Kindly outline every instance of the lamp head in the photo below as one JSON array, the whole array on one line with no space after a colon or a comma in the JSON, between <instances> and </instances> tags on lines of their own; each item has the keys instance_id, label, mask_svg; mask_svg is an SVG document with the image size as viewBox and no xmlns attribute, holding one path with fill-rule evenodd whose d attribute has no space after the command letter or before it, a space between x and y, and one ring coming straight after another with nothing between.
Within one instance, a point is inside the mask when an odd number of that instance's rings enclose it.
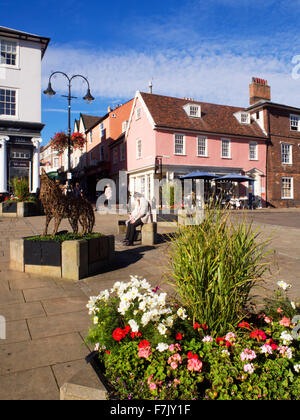
<instances>
[{"instance_id":1,"label":"lamp head","mask_svg":"<svg viewBox=\"0 0 300 420\"><path fill-rule=\"evenodd\" d=\"M84 99L87 103L91 103L95 98L91 95L89 87L86 94L83 98L83 101Z\"/></svg>"},{"instance_id":2,"label":"lamp head","mask_svg":"<svg viewBox=\"0 0 300 420\"><path fill-rule=\"evenodd\" d=\"M43 91L44 95L45 93L46 95L51 97L55 95L57 93L52 89L51 82L49 81L47 89Z\"/></svg>"}]
</instances>

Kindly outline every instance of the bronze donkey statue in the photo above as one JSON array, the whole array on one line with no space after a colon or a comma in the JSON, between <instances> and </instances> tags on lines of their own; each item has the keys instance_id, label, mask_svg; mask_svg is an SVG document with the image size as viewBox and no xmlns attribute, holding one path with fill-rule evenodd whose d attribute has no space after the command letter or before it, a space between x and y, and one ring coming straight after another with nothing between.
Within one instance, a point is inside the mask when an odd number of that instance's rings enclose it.
<instances>
[{"instance_id":1,"label":"bronze donkey statue","mask_svg":"<svg viewBox=\"0 0 300 420\"><path fill-rule=\"evenodd\" d=\"M42 169L42 173L40 177L41 184L39 197L45 212L46 220L45 229L43 235L47 235L47 232L50 221L54 218L54 229L52 233L52 237L56 235L62 219L67 218L75 234L78 233L78 221L83 228L83 234L92 233L95 223L95 217L93 209L90 203L85 199L81 197L78 198L68 197L64 195L60 187L53 180L49 178L44 169Z\"/></svg>"}]
</instances>

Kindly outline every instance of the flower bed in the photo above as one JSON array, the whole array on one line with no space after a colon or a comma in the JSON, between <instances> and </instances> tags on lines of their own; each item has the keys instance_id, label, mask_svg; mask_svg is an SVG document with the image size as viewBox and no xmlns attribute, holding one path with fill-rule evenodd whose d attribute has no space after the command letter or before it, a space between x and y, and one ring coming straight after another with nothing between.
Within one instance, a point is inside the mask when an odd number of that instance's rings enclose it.
<instances>
[{"instance_id":1,"label":"flower bed","mask_svg":"<svg viewBox=\"0 0 300 420\"><path fill-rule=\"evenodd\" d=\"M99 354L100 361L104 364L106 377L119 399L156 399L181 400L204 399L300 399L300 360L299 339L294 317L300 310L295 303L289 301L281 288L275 300L269 301L264 313L255 316L250 314L242 320L238 320L222 337L207 324L205 319L192 319L187 309L179 305L172 299L167 302L167 294L161 292L159 288L152 289L147 280L132 276L128 283L117 282L110 291L106 290L91 298L87 306L94 324L89 333L87 341L94 344Z\"/></svg>"}]
</instances>

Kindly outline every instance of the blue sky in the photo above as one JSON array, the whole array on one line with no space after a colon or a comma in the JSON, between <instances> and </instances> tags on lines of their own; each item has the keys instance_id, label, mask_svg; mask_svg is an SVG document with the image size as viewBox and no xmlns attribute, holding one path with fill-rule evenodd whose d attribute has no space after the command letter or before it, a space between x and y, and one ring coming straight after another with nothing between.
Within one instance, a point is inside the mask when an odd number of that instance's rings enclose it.
<instances>
[{"instance_id":1,"label":"blue sky","mask_svg":"<svg viewBox=\"0 0 300 420\"><path fill-rule=\"evenodd\" d=\"M93 1L57 0L0 0L1 25L52 38L42 63L43 89L47 86L48 78L52 71L63 71L70 75L81 73L89 79L92 93L96 100L90 105L86 105L82 99L86 91L86 85L79 80L72 85L72 93L79 98L72 101L72 121L82 113L101 116L106 113L107 107L122 103L132 98L137 90L147 91L149 80L153 79L153 92L172 96L191 97L203 101L240 106L248 106L248 87L252 76L267 79L271 86L272 101L300 107L300 78L291 76L295 65L292 58L300 54L299 34L300 0L138 0ZM47 142L54 133L67 128L66 99L59 96L66 93L66 81L61 76L53 79L53 87L58 94L51 100L42 95L42 120L46 125L43 131L43 143Z\"/></svg>"}]
</instances>

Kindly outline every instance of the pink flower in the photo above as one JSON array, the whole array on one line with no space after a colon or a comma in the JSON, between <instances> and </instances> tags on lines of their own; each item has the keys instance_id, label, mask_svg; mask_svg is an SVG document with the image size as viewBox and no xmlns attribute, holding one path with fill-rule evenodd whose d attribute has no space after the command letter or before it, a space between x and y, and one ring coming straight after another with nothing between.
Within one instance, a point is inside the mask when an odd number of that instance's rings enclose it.
<instances>
[{"instance_id":1,"label":"pink flower","mask_svg":"<svg viewBox=\"0 0 300 420\"><path fill-rule=\"evenodd\" d=\"M177 384L178 386L181 382L181 381L175 378L173 382L175 387L177 387Z\"/></svg>"},{"instance_id":2,"label":"pink flower","mask_svg":"<svg viewBox=\"0 0 300 420\"><path fill-rule=\"evenodd\" d=\"M169 351L174 351L175 349L175 345L173 344L172 343L169 347Z\"/></svg>"},{"instance_id":3,"label":"pink flower","mask_svg":"<svg viewBox=\"0 0 300 420\"><path fill-rule=\"evenodd\" d=\"M264 319L264 321L268 324L272 323L272 319L269 317L265 316Z\"/></svg>"},{"instance_id":4,"label":"pink flower","mask_svg":"<svg viewBox=\"0 0 300 420\"><path fill-rule=\"evenodd\" d=\"M187 367L189 371L193 371L200 372L202 368L202 362L198 359L197 359L192 358L188 360L188 362Z\"/></svg>"},{"instance_id":5,"label":"pink flower","mask_svg":"<svg viewBox=\"0 0 300 420\"><path fill-rule=\"evenodd\" d=\"M175 370L176 368L177 370L178 365L174 360L173 363L172 361L170 365L171 367L171 368Z\"/></svg>"},{"instance_id":6,"label":"pink flower","mask_svg":"<svg viewBox=\"0 0 300 420\"><path fill-rule=\"evenodd\" d=\"M281 309L280 306L277 310L278 313L283 313L282 307Z\"/></svg>"},{"instance_id":7,"label":"pink flower","mask_svg":"<svg viewBox=\"0 0 300 420\"><path fill-rule=\"evenodd\" d=\"M254 371L254 365L251 363L247 364L245 364L243 368L244 368L244 371L250 373L251 375Z\"/></svg>"},{"instance_id":8,"label":"pink flower","mask_svg":"<svg viewBox=\"0 0 300 420\"><path fill-rule=\"evenodd\" d=\"M252 360L256 358L256 355L254 351L247 348L240 354L240 357L242 361L247 360Z\"/></svg>"},{"instance_id":9,"label":"pink flower","mask_svg":"<svg viewBox=\"0 0 300 420\"><path fill-rule=\"evenodd\" d=\"M152 353L151 348L149 347L143 347L139 349L138 355L141 359L142 358L148 359L149 357Z\"/></svg>"},{"instance_id":10,"label":"pink flower","mask_svg":"<svg viewBox=\"0 0 300 420\"><path fill-rule=\"evenodd\" d=\"M283 326L288 327L290 326L291 320L288 318L284 316L279 323L279 324Z\"/></svg>"},{"instance_id":11,"label":"pink flower","mask_svg":"<svg viewBox=\"0 0 300 420\"><path fill-rule=\"evenodd\" d=\"M151 382L149 386L151 390L155 390L157 388L156 384L152 382L152 384Z\"/></svg>"}]
</instances>

